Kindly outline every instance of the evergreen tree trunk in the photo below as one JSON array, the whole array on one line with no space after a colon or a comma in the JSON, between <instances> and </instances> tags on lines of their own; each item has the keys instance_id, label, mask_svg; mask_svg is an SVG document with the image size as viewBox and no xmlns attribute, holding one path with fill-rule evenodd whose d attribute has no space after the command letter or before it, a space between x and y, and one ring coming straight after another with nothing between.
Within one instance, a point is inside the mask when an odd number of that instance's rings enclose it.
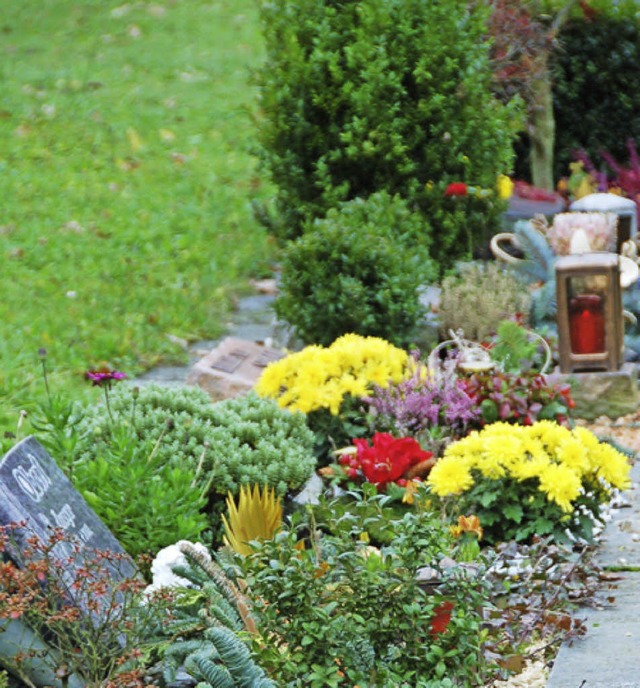
<instances>
[{"instance_id":1,"label":"evergreen tree trunk","mask_svg":"<svg viewBox=\"0 0 640 688\"><path fill-rule=\"evenodd\" d=\"M529 132L531 148L530 157L532 182L536 186L549 191L553 191L555 187L554 183L553 172L555 138L555 120L553 106L553 96L551 76L549 66L550 48L540 55L541 62L539 75L532 83L532 99L529 111ZM549 29L549 36L555 40L568 18L571 9L579 0L565 0L560 7Z\"/></svg>"},{"instance_id":2,"label":"evergreen tree trunk","mask_svg":"<svg viewBox=\"0 0 640 688\"><path fill-rule=\"evenodd\" d=\"M530 154L530 160L532 181L535 186L550 191L554 191L553 163L555 136L555 122L553 108L552 85L548 69L546 65L540 77L536 79L532 86L534 97L531 105L529 118Z\"/></svg>"}]
</instances>

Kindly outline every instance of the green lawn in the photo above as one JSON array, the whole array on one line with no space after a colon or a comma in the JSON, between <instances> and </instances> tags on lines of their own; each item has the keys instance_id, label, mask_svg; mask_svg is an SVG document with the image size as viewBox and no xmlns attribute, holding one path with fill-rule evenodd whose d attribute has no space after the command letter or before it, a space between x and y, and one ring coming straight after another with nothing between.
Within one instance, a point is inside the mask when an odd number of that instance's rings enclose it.
<instances>
[{"instance_id":1,"label":"green lawn","mask_svg":"<svg viewBox=\"0 0 640 688\"><path fill-rule=\"evenodd\" d=\"M167 0L123 3L112 0L6 0L0 14L0 390L0 429L13 426L19 410L42 391L37 351L46 347L55 387L79 394L85 369L105 362L132 375L162 360L176 360L182 353L167 335L191 339L219 335L231 294L242 288L249 276L264 274L272 250L265 233L252 217L250 198L266 193L257 176L251 115L256 96L248 78L263 55L254 0Z\"/></svg>"}]
</instances>

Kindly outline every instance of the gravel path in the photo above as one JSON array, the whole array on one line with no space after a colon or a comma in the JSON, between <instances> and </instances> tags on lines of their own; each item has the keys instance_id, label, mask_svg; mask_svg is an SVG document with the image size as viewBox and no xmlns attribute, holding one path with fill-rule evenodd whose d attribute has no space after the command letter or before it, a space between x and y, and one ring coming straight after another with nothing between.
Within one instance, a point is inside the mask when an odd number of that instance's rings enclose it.
<instances>
[{"instance_id":1,"label":"gravel path","mask_svg":"<svg viewBox=\"0 0 640 688\"><path fill-rule=\"evenodd\" d=\"M640 411L636 411L636 413L615 419L613 419L603 416L593 421L587 421L580 419L576 419L576 424L588 428L598 436L612 439L623 447L637 454L640 450Z\"/></svg>"}]
</instances>

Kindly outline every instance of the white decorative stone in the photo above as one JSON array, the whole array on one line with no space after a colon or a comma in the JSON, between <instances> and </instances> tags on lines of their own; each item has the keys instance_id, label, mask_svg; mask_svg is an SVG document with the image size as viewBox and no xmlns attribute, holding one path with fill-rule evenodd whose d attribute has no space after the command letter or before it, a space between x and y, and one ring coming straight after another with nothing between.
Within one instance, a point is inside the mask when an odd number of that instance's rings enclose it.
<instances>
[{"instance_id":1,"label":"white decorative stone","mask_svg":"<svg viewBox=\"0 0 640 688\"><path fill-rule=\"evenodd\" d=\"M187 541L180 541L175 544L168 546L160 550L156 555L151 566L152 584L147 587L144 592L145 596L163 588L170 587L190 587L191 585L188 580L174 573L173 568L179 566L185 567L188 563L186 558L180 549L180 544ZM200 543L188 543L194 545L195 549L205 556L210 560L210 554L204 545Z\"/></svg>"}]
</instances>

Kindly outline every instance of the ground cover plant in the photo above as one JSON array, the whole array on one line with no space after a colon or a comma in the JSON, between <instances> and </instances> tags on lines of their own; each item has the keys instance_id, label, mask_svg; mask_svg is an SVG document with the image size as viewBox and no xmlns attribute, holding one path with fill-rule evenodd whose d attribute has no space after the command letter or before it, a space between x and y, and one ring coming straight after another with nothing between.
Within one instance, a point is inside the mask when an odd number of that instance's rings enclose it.
<instances>
[{"instance_id":1,"label":"ground cover plant","mask_svg":"<svg viewBox=\"0 0 640 688\"><path fill-rule=\"evenodd\" d=\"M134 373L161 360L178 360L184 353L170 338L208 338L221 333L230 296L248 276L265 269L269 248L250 208L250 197L259 187L250 150L252 126L249 110L255 92L248 84L250 70L263 56L255 6L250 0L197 1L184 3L61 0L55 3L15 2L3 7L1 39L0 162L0 255L3 265L0 283L0 427L14 427L18 411L30 401L27 391L38 382L37 350L48 348L57 384L82 396L81 371L102 361Z\"/></svg>"},{"instance_id":2,"label":"ground cover plant","mask_svg":"<svg viewBox=\"0 0 640 688\"><path fill-rule=\"evenodd\" d=\"M83 496L131 555L152 554L180 539L205 539L209 543L220 543L221 515L227 494L238 494L242 486L261 485L271 487L279 497L301 487L315 468L314 437L302 414L280 408L276 402L253 393L213 404L205 392L195 387L165 388L155 385L137 387L123 381L111 390L112 378L123 374L102 371L87 374L101 378L105 395L101 402L89 405L74 404L61 416L56 416L57 406L54 401L42 404L34 422L43 444L54 449L57 461Z\"/></svg>"}]
</instances>

